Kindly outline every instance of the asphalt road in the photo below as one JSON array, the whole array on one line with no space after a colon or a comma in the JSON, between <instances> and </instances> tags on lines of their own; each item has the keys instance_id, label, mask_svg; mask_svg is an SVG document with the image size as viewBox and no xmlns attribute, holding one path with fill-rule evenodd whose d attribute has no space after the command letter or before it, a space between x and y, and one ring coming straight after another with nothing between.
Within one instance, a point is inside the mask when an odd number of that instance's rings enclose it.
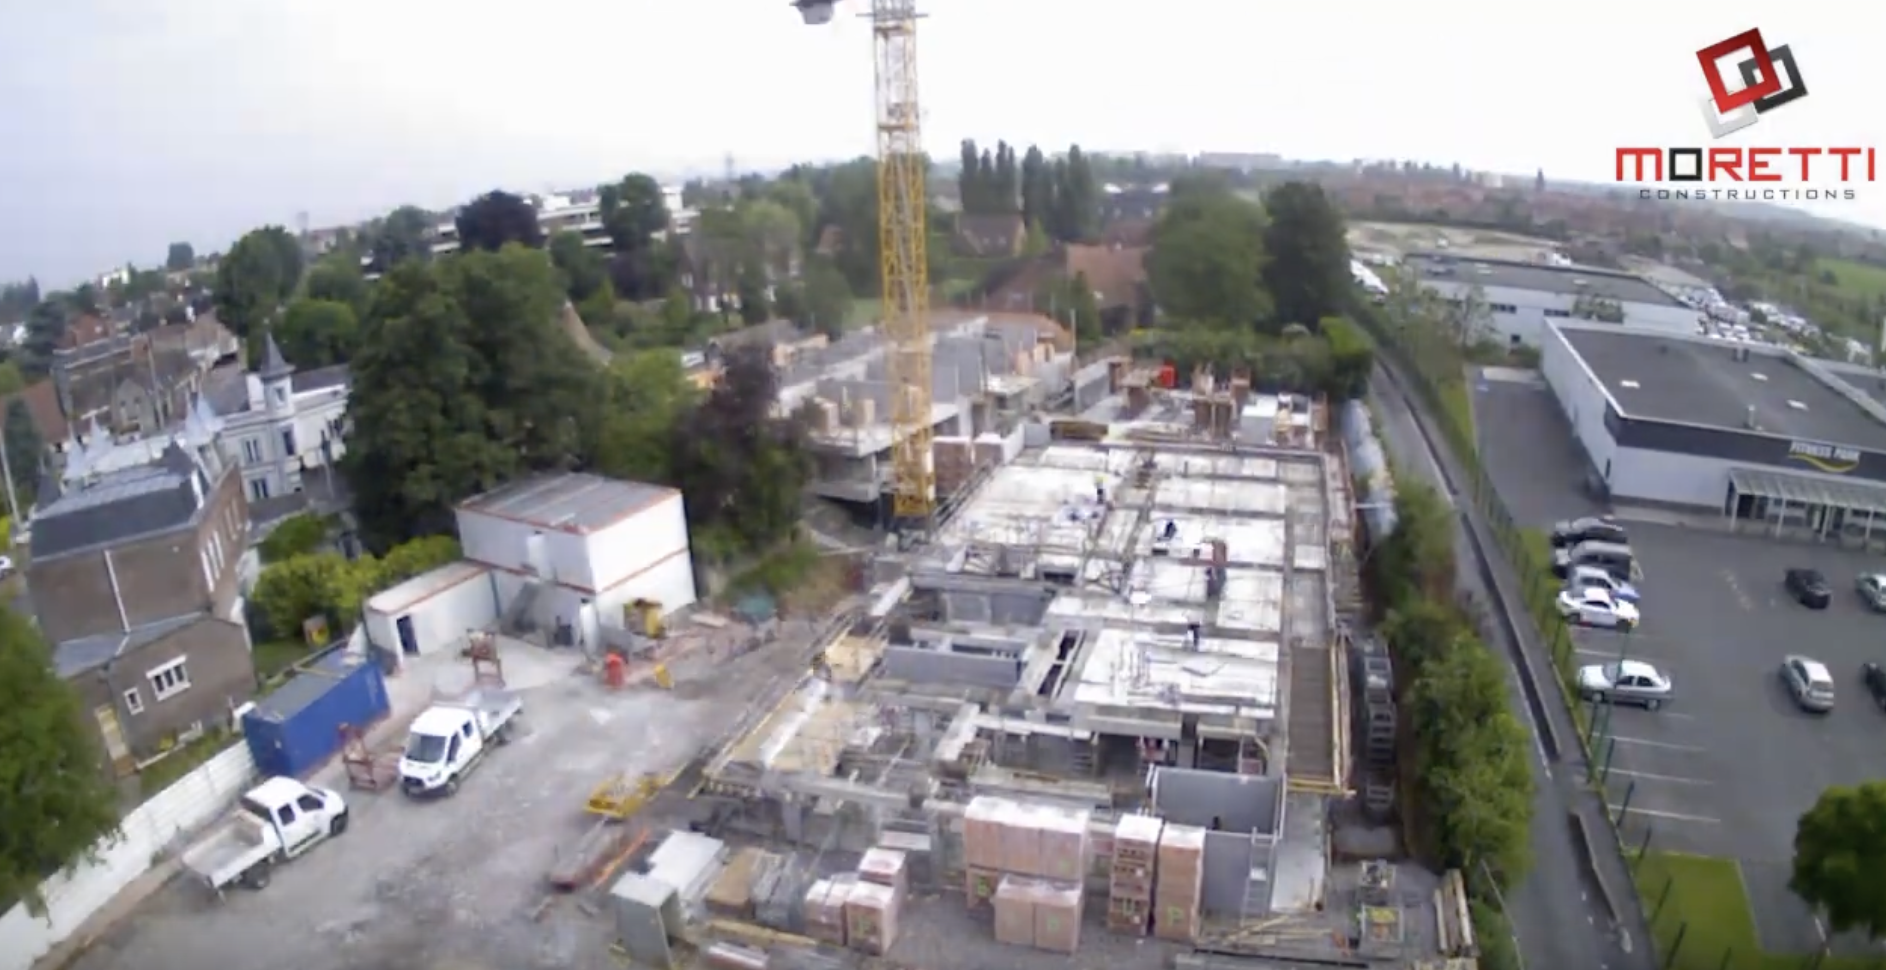
<instances>
[{"instance_id":1,"label":"asphalt road","mask_svg":"<svg viewBox=\"0 0 1886 970\"><path fill-rule=\"evenodd\" d=\"M1549 760L1515 660L1521 645L1510 642L1501 623L1488 623L1487 640L1507 662L1511 701L1534 737L1534 757L1529 761L1535 789L1531 845L1532 871L1510 891L1504 903L1527 968L1592 967L1602 970L1654 970L1655 959L1639 918L1624 928L1615 926L1575 842L1570 816L1574 810L1599 821L1589 830L1607 839L1602 800L1583 787L1585 767L1578 751L1562 752L1559 762ZM1412 400L1379 368L1370 383L1371 397L1385 447L1403 473L1417 475L1463 513L1455 528L1459 588L1483 604L1495 600L1474 562L1464 516L1478 514L1455 501L1440 464L1452 458L1434 453L1411 410ZM1558 719L1558 737L1575 738L1569 714L1554 694L1543 706L1543 715ZM1621 861L1607 876L1624 906L1635 907L1635 895ZM1600 865L1611 850L1599 845Z\"/></svg>"}]
</instances>

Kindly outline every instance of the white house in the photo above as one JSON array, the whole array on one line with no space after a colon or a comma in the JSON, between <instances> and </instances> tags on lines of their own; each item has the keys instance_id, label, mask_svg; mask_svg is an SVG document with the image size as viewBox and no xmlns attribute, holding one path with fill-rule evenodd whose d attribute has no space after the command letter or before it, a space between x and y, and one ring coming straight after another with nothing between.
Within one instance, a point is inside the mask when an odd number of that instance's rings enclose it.
<instances>
[{"instance_id":1,"label":"white house","mask_svg":"<svg viewBox=\"0 0 1886 970\"><path fill-rule=\"evenodd\" d=\"M258 372L228 374L212 381L206 393L221 425L221 438L226 457L241 467L246 495L252 503L302 492L304 475L338 461L344 451L342 437L350 376L344 364L302 372L287 362L271 334L265 338L264 364Z\"/></svg>"},{"instance_id":2,"label":"white house","mask_svg":"<svg viewBox=\"0 0 1886 970\"><path fill-rule=\"evenodd\" d=\"M665 615L694 603L697 595L682 493L669 488L581 474L558 474L522 480L466 501L456 511L464 559L371 597L364 611L369 643L396 655L424 654L456 646L469 631L497 628L504 632L544 631L552 643L593 648L609 640L604 628L633 629L631 613L641 603L655 603Z\"/></svg>"}]
</instances>

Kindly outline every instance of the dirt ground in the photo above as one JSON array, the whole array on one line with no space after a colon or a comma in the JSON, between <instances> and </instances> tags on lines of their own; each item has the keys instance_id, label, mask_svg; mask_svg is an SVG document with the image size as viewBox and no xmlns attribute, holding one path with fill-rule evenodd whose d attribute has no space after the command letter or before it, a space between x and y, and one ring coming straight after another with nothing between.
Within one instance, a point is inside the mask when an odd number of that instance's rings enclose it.
<instances>
[{"instance_id":1,"label":"dirt ground","mask_svg":"<svg viewBox=\"0 0 1886 970\"><path fill-rule=\"evenodd\" d=\"M547 893L546 876L560 852L567 852L592 824L581 808L590 788L613 772L673 771L717 738L779 678L802 670L810 625L791 627L771 644L737 658L678 671L675 691L642 688L613 693L572 670L507 656L505 669L532 668L534 687L512 680L524 697L523 729L509 746L495 751L454 798L421 802L396 793L347 793L354 819L347 834L282 868L263 892L233 890L220 902L191 879L174 878L70 965L77 970L281 970L399 967L414 970L512 970L617 966L607 949L613 934L606 911L590 914L567 898L535 917ZM316 783L345 788L332 769Z\"/></svg>"},{"instance_id":2,"label":"dirt ground","mask_svg":"<svg viewBox=\"0 0 1886 970\"><path fill-rule=\"evenodd\" d=\"M1555 244L1548 240L1489 230L1417 224L1359 222L1351 225L1348 235L1352 250L1362 254L1375 254L1399 258L1406 253L1435 251L1442 248L1460 255L1529 262L1537 261L1541 255L1555 250ZM1444 239L1448 245L1441 247L1438 242Z\"/></svg>"}]
</instances>

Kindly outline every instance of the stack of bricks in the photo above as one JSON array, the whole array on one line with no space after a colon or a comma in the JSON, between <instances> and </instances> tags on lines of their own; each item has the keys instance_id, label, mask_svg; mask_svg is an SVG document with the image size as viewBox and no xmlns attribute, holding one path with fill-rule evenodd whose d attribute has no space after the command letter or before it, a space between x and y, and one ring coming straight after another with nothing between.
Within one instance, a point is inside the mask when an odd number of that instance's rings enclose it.
<instances>
[{"instance_id":1,"label":"stack of bricks","mask_svg":"<svg viewBox=\"0 0 1886 970\"><path fill-rule=\"evenodd\" d=\"M1107 922L1110 931L1141 936L1147 935L1153 904L1155 868L1163 821L1150 815L1128 815L1120 818L1113 836L1110 888Z\"/></svg>"},{"instance_id":2,"label":"stack of bricks","mask_svg":"<svg viewBox=\"0 0 1886 970\"><path fill-rule=\"evenodd\" d=\"M1165 825L1159 841L1154 884L1154 935L1161 939L1179 942L1194 942L1199 931L1204 849L1206 830L1195 826Z\"/></svg>"}]
</instances>

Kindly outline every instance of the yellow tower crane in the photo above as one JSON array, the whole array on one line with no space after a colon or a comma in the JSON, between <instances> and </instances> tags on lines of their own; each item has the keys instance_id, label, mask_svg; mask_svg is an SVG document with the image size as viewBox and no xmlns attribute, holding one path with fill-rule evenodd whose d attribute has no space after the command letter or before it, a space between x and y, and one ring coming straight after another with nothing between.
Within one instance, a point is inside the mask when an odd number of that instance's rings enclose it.
<instances>
[{"instance_id":1,"label":"yellow tower crane","mask_svg":"<svg viewBox=\"0 0 1886 970\"><path fill-rule=\"evenodd\" d=\"M926 159L922 144L916 40L917 0L870 0L869 19L874 37L882 324L888 339L885 351L891 394L893 509L899 528L927 533L936 498L932 446L932 347L928 316ZM793 0L808 25L830 23L836 0Z\"/></svg>"}]
</instances>

